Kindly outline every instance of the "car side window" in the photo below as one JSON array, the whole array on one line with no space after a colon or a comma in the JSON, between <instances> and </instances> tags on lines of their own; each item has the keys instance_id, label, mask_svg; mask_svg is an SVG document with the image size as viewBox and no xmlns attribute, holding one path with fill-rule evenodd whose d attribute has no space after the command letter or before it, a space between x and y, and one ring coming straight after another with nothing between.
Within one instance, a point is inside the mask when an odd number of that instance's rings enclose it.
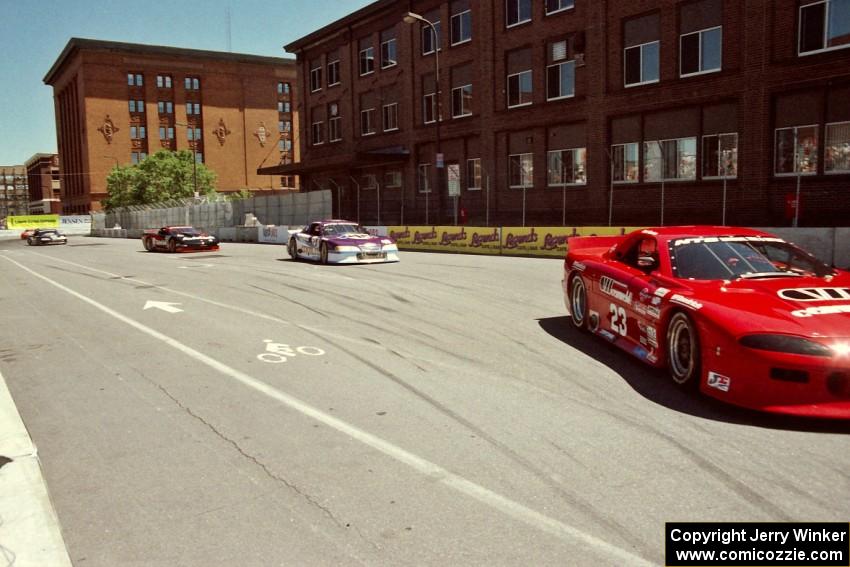
<instances>
[{"instance_id":1,"label":"car side window","mask_svg":"<svg viewBox=\"0 0 850 567\"><path fill-rule=\"evenodd\" d=\"M641 239L633 245L623 257L623 262L630 266L642 271L648 273L658 268L659 259L657 241L653 238L647 237Z\"/></svg>"}]
</instances>

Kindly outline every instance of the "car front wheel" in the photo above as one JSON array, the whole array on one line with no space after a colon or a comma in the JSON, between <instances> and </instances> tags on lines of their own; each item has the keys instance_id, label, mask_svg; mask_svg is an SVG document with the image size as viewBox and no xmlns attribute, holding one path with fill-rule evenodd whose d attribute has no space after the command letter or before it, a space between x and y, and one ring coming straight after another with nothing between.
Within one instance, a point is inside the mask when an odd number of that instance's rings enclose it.
<instances>
[{"instance_id":1,"label":"car front wheel","mask_svg":"<svg viewBox=\"0 0 850 567\"><path fill-rule=\"evenodd\" d=\"M168 241L168 245L167 247L169 252L176 252L177 246L177 242L173 239L172 239Z\"/></svg>"},{"instance_id":2,"label":"car front wheel","mask_svg":"<svg viewBox=\"0 0 850 567\"><path fill-rule=\"evenodd\" d=\"M326 265L328 264L328 248L327 243L323 242L320 247L320 258L321 264Z\"/></svg>"},{"instance_id":3,"label":"car front wheel","mask_svg":"<svg viewBox=\"0 0 850 567\"><path fill-rule=\"evenodd\" d=\"M299 260L297 249L297 244L295 238L291 238L288 244L287 250L290 257L295 261Z\"/></svg>"},{"instance_id":4,"label":"car front wheel","mask_svg":"<svg viewBox=\"0 0 850 567\"><path fill-rule=\"evenodd\" d=\"M692 319L683 313L679 312L673 315L670 321L667 332L667 357L669 373L674 382L680 387L697 388L700 372L700 349L698 333Z\"/></svg>"},{"instance_id":5,"label":"car front wheel","mask_svg":"<svg viewBox=\"0 0 850 567\"><path fill-rule=\"evenodd\" d=\"M569 288L569 300L571 321L576 328L584 330L587 326L587 314L588 310L587 299L587 288L581 276L575 276L571 281Z\"/></svg>"},{"instance_id":6,"label":"car front wheel","mask_svg":"<svg viewBox=\"0 0 850 567\"><path fill-rule=\"evenodd\" d=\"M143 241L143 245L146 251L151 252L154 250L153 241L151 238L144 238Z\"/></svg>"}]
</instances>

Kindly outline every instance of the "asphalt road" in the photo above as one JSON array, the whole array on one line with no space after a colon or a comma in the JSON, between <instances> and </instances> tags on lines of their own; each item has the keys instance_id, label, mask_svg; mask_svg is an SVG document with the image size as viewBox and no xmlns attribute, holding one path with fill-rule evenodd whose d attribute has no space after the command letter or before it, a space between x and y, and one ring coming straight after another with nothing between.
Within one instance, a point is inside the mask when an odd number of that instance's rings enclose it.
<instances>
[{"instance_id":1,"label":"asphalt road","mask_svg":"<svg viewBox=\"0 0 850 567\"><path fill-rule=\"evenodd\" d=\"M225 244L219 252L175 255L144 252L139 241L76 237L66 246L33 249L20 242L0 242L0 369L37 447L72 561L84 566L449 565L662 565L665 521L848 521L850 517L850 426L759 415L678 391L662 374L569 327L560 292L561 262L556 260L403 253L401 263L369 266L321 266L289 260L282 246Z\"/></svg>"}]
</instances>

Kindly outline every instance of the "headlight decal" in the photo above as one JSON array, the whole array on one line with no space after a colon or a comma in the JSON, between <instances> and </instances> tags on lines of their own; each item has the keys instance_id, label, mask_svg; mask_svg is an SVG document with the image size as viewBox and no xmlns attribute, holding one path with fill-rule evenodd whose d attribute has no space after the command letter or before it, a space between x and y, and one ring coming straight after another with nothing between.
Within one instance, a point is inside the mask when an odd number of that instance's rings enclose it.
<instances>
[{"instance_id":1,"label":"headlight decal","mask_svg":"<svg viewBox=\"0 0 850 567\"><path fill-rule=\"evenodd\" d=\"M768 334L754 334L742 337L738 342L743 346L750 348L775 352L825 357L833 357L834 351L827 346L805 338L788 335Z\"/></svg>"}]
</instances>

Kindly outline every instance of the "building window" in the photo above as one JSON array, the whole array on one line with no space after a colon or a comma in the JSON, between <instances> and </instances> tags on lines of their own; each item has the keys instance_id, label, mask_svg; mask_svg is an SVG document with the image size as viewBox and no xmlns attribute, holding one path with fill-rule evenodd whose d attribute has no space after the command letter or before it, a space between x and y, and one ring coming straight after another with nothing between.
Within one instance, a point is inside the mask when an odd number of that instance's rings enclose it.
<instances>
[{"instance_id":1,"label":"building window","mask_svg":"<svg viewBox=\"0 0 850 567\"><path fill-rule=\"evenodd\" d=\"M466 159L466 186L468 190L480 190L482 185L482 178L481 159L479 158Z\"/></svg>"},{"instance_id":2,"label":"building window","mask_svg":"<svg viewBox=\"0 0 850 567\"><path fill-rule=\"evenodd\" d=\"M184 82L185 90L191 90L195 91L200 90L200 79L196 77L186 77Z\"/></svg>"},{"instance_id":3,"label":"building window","mask_svg":"<svg viewBox=\"0 0 850 567\"><path fill-rule=\"evenodd\" d=\"M127 77L128 79L128 86L136 86L138 87L143 86L144 83L142 74L134 73L128 73Z\"/></svg>"},{"instance_id":4,"label":"building window","mask_svg":"<svg viewBox=\"0 0 850 567\"><path fill-rule=\"evenodd\" d=\"M659 51L660 41L655 41L631 47L625 49L625 63L624 67L625 75L625 87L647 84L659 82Z\"/></svg>"},{"instance_id":5,"label":"building window","mask_svg":"<svg viewBox=\"0 0 850 567\"><path fill-rule=\"evenodd\" d=\"M311 92L315 92L321 90L322 86L322 68L320 62L316 62L311 68L310 73L310 84Z\"/></svg>"},{"instance_id":6,"label":"building window","mask_svg":"<svg viewBox=\"0 0 850 567\"><path fill-rule=\"evenodd\" d=\"M283 152L287 152L291 150L292 148L292 141L288 139L280 139L278 143L279 151Z\"/></svg>"},{"instance_id":7,"label":"building window","mask_svg":"<svg viewBox=\"0 0 850 567\"><path fill-rule=\"evenodd\" d=\"M282 95L286 95L290 94L291 87L290 83L286 82L278 82L277 87L277 93Z\"/></svg>"},{"instance_id":8,"label":"building window","mask_svg":"<svg viewBox=\"0 0 850 567\"><path fill-rule=\"evenodd\" d=\"M586 148L574 148L576 149L559 150L549 151L547 157L547 178L549 186L580 185L586 184Z\"/></svg>"},{"instance_id":9,"label":"building window","mask_svg":"<svg viewBox=\"0 0 850 567\"><path fill-rule=\"evenodd\" d=\"M547 67L547 100L551 101L564 98L573 97L575 94L575 61L565 61L567 62L553 64Z\"/></svg>"},{"instance_id":10,"label":"building window","mask_svg":"<svg viewBox=\"0 0 850 567\"><path fill-rule=\"evenodd\" d=\"M738 135L736 133L704 135L703 138L702 159L703 163L702 174L703 178L737 178Z\"/></svg>"},{"instance_id":11,"label":"building window","mask_svg":"<svg viewBox=\"0 0 850 567\"><path fill-rule=\"evenodd\" d=\"M204 154L201 152L194 152L196 164L197 163L203 163L204 161Z\"/></svg>"},{"instance_id":12,"label":"building window","mask_svg":"<svg viewBox=\"0 0 850 567\"><path fill-rule=\"evenodd\" d=\"M375 111L373 107L368 109L361 110L360 116L361 130L361 135L364 136L372 135L376 133L374 117Z\"/></svg>"},{"instance_id":13,"label":"building window","mask_svg":"<svg viewBox=\"0 0 850 567\"><path fill-rule=\"evenodd\" d=\"M287 126L286 125L288 121L280 120L279 119L278 126L278 131L281 133L288 131L286 130Z\"/></svg>"},{"instance_id":14,"label":"building window","mask_svg":"<svg viewBox=\"0 0 850 567\"><path fill-rule=\"evenodd\" d=\"M552 14L569 9L574 7L575 3L574 0L546 0L546 14L548 15Z\"/></svg>"},{"instance_id":15,"label":"building window","mask_svg":"<svg viewBox=\"0 0 850 567\"><path fill-rule=\"evenodd\" d=\"M131 163L133 164L137 164L147 158L147 153L145 152L131 152Z\"/></svg>"},{"instance_id":16,"label":"building window","mask_svg":"<svg viewBox=\"0 0 850 567\"><path fill-rule=\"evenodd\" d=\"M200 128L194 127L196 128L187 128L187 141L201 141L202 137L202 133Z\"/></svg>"},{"instance_id":17,"label":"building window","mask_svg":"<svg viewBox=\"0 0 850 567\"><path fill-rule=\"evenodd\" d=\"M324 122L322 121L312 123L311 134L312 145L316 146L324 143Z\"/></svg>"},{"instance_id":18,"label":"building window","mask_svg":"<svg viewBox=\"0 0 850 567\"><path fill-rule=\"evenodd\" d=\"M383 106L383 129L385 132L398 130L398 103L391 103Z\"/></svg>"},{"instance_id":19,"label":"building window","mask_svg":"<svg viewBox=\"0 0 850 567\"><path fill-rule=\"evenodd\" d=\"M612 174L614 183L635 183L639 181L638 155L639 143L613 144L611 155L613 171Z\"/></svg>"},{"instance_id":20,"label":"building window","mask_svg":"<svg viewBox=\"0 0 850 567\"><path fill-rule=\"evenodd\" d=\"M157 75L156 82L158 88L172 88L172 77L169 75Z\"/></svg>"},{"instance_id":21,"label":"building window","mask_svg":"<svg viewBox=\"0 0 850 567\"><path fill-rule=\"evenodd\" d=\"M473 92L472 85L469 84L458 87L452 89L452 118L458 118L473 115L472 106L473 98L472 96Z\"/></svg>"},{"instance_id":22,"label":"building window","mask_svg":"<svg viewBox=\"0 0 850 567\"><path fill-rule=\"evenodd\" d=\"M384 186L387 188L400 188L402 185L402 175L401 171L395 170L385 172L384 180Z\"/></svg>"},{"instance_id":23,"label":"building window","mask_svg":"<svg viewBox=\"0 0 850 567\"><path fill-rule=\"evenodd\" d=\"M532 84L532 70L527 70L519 73L508 75L507 81L508 91L508 95L507 104L508 108L522 106L531 104L533 91Z\"/></svg>"},{"instance_id":24,"label":"building window","mask_svg":"<svg viewBox=\"0 0 850 567\"><path fill-rule=\"evenodd\" d=\"M806 2L800 8L798 49L800 55L850 47L850 0L822 0L814 2Z\"/></svg>"},{"instance_id":25,"label":"building window","mask_svg":"<svg viewBox=\"0 0 850 567\"><path fill-rule=\"evenodd\" d=\"M527 188L533 186L533 153L525 153L523 154L517 154L509 155L509 183L511 188Z\"/></svg>"},{"instance_id":26,"label":"building window","mask_svg":"<svg viewBox=\"0 0 850 567\"><path fill-rule=\"evenodd\" d=\"M144 113L145 107L144 101L140 100L129 100L129 113Z\"/></svg>"},{"instance_id":27,"label":"building window","mask_svg":"<svg viewBox=\"0 0 850 567\"><path fill-rule=\"evenodd\" d=\"M341 118L338 116L329 119L329 141L332 142L340 141L342 139L341 134Z\"/></svg>"},{"instance_id":28,"label":"building window","mask_svg":"<svg viewBox=\"0 0 850 567\"><path fill-rule=\"evenodd\" d=\"M826 125L825 169L826 173L850 173L850 122L840 122Z\"/></svg>"},{"instance_id":29,"label":"building window","mask_svg":"<svg viewBox=\"0 0 850 567\"><path fill-rule=\"evenodd\" d=\"M436 93L431 93L423 95L423 122L426 124L432 123L436 121L437 113L437 97Z\"/></svg>"},{"instance_id":30,"label":"building window","mask_svg":"<svg viewBox=\"0 0 850 567\"><path fill-rule=\"evenodd\" d=\"M174 128L170 127L160 126L159 129L159 140L170 140L174 139Z\"/></svg>"},{"instance_id":31,"label":"building window","mask_svg":"<svg viewBox=\"0 0 850 567\"><path fill-rule=\"evenodd\" d=\"M471 41L472 35L472 17L471 10L468 9L464 11L451 16L451 45L456 45Z\"/></svg>"},{"instance_id":32,"label":"building window","mask_svg":"<svg viewBox=\"0 0 850 567\"><path fill-rule=\"evenodd\" d=\"M680 76L684 77L699 74L720 71L722 66L722 26L712 28L682 35L680 39Z\"/></svg>"},{"instance_id":33,"label":"building window","mask_svg":"<svg viewBox=\"0 0 850 567\"><path fill-rule=\"evenodd\" d=\"M696 179L696 137L691 137L657 141L644 141L644 181L649 182L667 180L691 180Z\"/></svg>"},{"instance_id":34,"label":"building window","mask_svg":"<svg viewBox=\"0 0 850 567\"><path fill-rule=\"evenodd\" d=\"M421 30L422 55L426 55L431 54L440 49L441 22L438 20L432 22L433 28L429 25L422 25Z\"/></svg>"},{"instance_id":35,"label":"building window","mask_svg":"<svg viewBox=\"0 0 850 567\"><path fill-rule=\"evenodd\" d=\"M173 105L172 101L158 101L157 105L159 114L173 114Z\"/></svg>"},{"instance_id":36,"label":"building window","mask_svg":"<svg viewBox=\"0 0 850 567\"><path fill-rule=\"evenodd\" d=\"M130 126L130 139L146 139L146 126Z\"/></svg>"},{"instance_id":37,"label":"building window","mask_svg":"<svg viewBox=\"0 0 850 567\"><path fill-rule=\"evenodd\" d=\"M397 49L396 38L391 38L381 43L381 69L397 65Z\"/></svg>"},{"instance_id":38,"label":"building window","mask_svg":"<svg viewBox=\"0 0 850 567\"><path fill-rule=\"evenodd\" d=\"M367 47L369 48L362 49L359 54L359 71L361 76L369 74L373 72L375 63L374 60L374 51L373 47Z\"/></svg>"},{"instance_id":39,"label":"building window","mask_svg":"<svg viewBox=\"0 0 850 567\"><path fill-rule=\"evenodd\" d=\"M289 120L284 120L283 119L282 124L283 129L280 131L284 133L291 132L292 128L292 122Z\"/></svg>"},{"instance_id":40,"label":"building window","mask_svg":"<svg viewBox=\"0 0 850 567\"><path fill-rule=\"evenodd\" d=\"M291 110L291 102L279 101L278 104L278 112L281 113L289 113Z\"/></svg>"},{"instance_id":41,"label":"building window","mask_svg":"<svg viewBox=\"0 0 850 567\"><path fill-rule=\"evenodd\" d=\"M191 116L192 115L201 115L201 103L196 103L186 102L186 114Z\"/></svg>"},{"instance_id":42,"label":"building window","mask_svg":"<svg viewBox=\"0 0 850 567\"><path fill-rule=\"evenodd\" d=\"M418 166L417 184L419 193L430 193L431 191L429 171L430 169L430 163L423 163Z\"/></svg>"},{"instance_id":43,"label":"building window","mask_svg":"<svg viewBox=\"0 0 850 567\"><path fill-rule=\"evenodd\" d=\"M813 125L783 128L776 129L775 150L775 175L812 175L817 173L818 149L818 125Z\"/></svg>"},{"instance_id":44,"label":"building window","mask_svg":"<svg viewBox=\"0 0 850 567\"><path fill-rule=\"evenodd\" d=\"M531 21L532 1L530 0L506 0L506 26L509 27L521 24L526 22Z\"/></svg>"},{"instance_id":45,"label":"building window","mask_svg":"<svg viewBox=\"0 0 850 567\"><path fill-rule=\"evenodd\" d=\"M340 84L340 59L335 59L328 62L327 67L327 79L328 87L334 86Z\"/></svg>"}]
</instances>

